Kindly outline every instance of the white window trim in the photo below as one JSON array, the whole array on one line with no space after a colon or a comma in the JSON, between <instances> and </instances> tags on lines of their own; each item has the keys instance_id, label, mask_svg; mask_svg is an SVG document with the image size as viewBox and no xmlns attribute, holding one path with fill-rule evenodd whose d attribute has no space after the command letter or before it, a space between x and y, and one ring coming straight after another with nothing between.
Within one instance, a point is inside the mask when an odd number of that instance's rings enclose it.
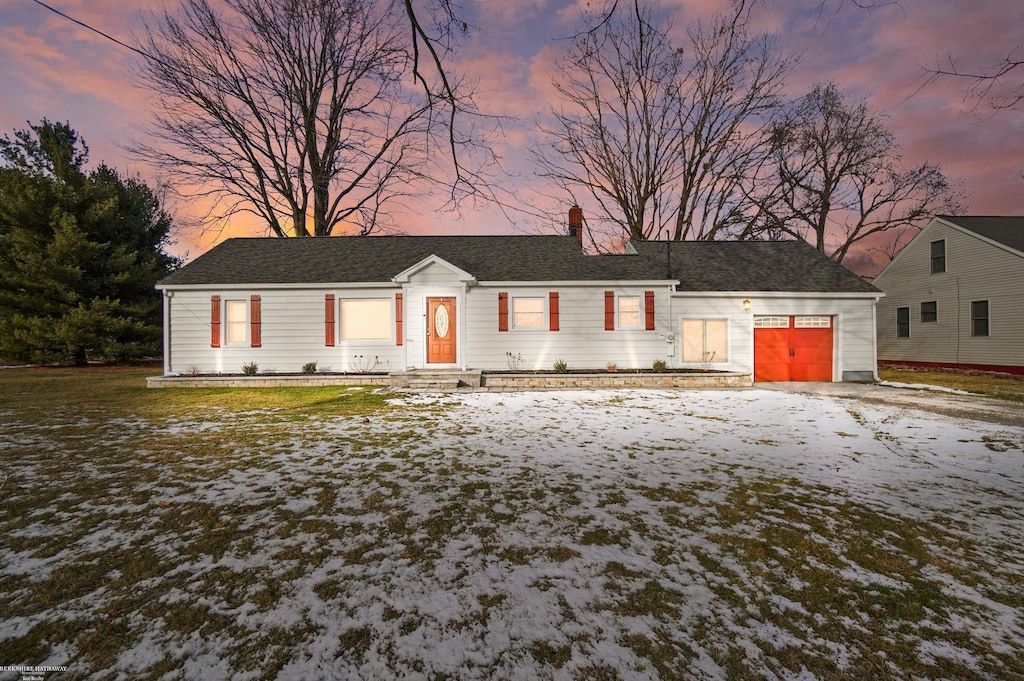
<instances>
[{"instance_id":1,"label":"white window trim","mask_svg":"<svg viewBox=\"0 0 1024 681\"><path fill-rule=\"evenodd\" d=\"M385 345L394 342L395 326L395 312L394 308L395 302L393 297L369 296L348 297L338 296L335 303L336 307L336 319L337 335L339 343L376 345ZM388 333L387 337L369 339L355 338L345 338L344 303L348 301L371 301L387 303L389 314Z\"/></svg>"},{"instance_id":2,"label":"white window trim","mask_svg":"<svg viewBox=\"0 0 1024 681\"><path fill-rule=\"evenodd\" d=\"M509 331L528 332L548 331L549 327L549 308L548 295L510 295L509 312ZM522 300L541 300L541 323L535 326L519 325L516 322L516 302Z\"/></svg>"}]
</instances>

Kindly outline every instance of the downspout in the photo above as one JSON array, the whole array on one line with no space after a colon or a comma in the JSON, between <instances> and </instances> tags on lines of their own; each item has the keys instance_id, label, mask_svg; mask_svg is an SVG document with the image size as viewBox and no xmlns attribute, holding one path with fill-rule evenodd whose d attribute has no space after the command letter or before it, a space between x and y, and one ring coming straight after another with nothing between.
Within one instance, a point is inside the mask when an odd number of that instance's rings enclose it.
<instances>
[{"instance_id":1,"label":"downspout","mask_svg":"<svg viewBox=\"0 0 1024 681\"><path fill-rule=\"evenodd\" d=\"M173 291L164 291L163 298L163 352L164 376L170 375L172 363L171 358L170 326L171 322L170 308L173 295Z\"/></svg>"},{"instance_id":2,"label":"downspout","mask_svg":"<svg viewBox=\"0 0 1024 681\"><path fill-rule=\"evenodd\" d=\"M467 371L467 364L466 360L468 353L467 351L468 339L466 332L466 321L468 306L467 298L468 286L466 281L461 282L461 298L460 305L461 313L458 317L458 322L460 338L457 347L460 348L460 363L462 371Z\"/></svg>"},{"instance_id":3,"label":"downspout","mask_svg":"<svg viewBox=\"0 0 1024 681\"><path fill-rule=\"evenodd\" d=\"M877 303L879 302L879 298L875 297L873 304L872 325L872 336L874 340L873 345L873 380L877 382L880 380L878 369L878 362L877 343L878 339L877 330Z\"/></svg>"}]
</instances>

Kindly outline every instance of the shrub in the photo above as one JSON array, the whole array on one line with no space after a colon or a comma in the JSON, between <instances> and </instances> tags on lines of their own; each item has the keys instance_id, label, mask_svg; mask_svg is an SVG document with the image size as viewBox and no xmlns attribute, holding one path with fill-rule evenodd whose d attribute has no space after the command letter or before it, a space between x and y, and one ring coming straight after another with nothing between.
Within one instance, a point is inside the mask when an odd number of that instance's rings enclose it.
<instances>
[{"instance_id":1,"label":"shrub","mask_svg":"<svg viewBox=\"0 0 1024 681\"><path fill-rule=\"evenodd\" d=\"M314 362L308 362L303 365L302 369L302 373L307 374L314 374L317 370L317 362L313 361Z\"/></svg>"},{"instance_id":2,"label":"shrub","mask_svg":"<svg viewBox=\"0 0 1024 681\"><path fill-rule=\"evenodd\" d=\"M657 372L665 372L667 369L667 362L661 359L657 359L652 364L652 371Z\"/></svg>"},{"instance_id":3,"label":"shrub","mask_svg":"<svg viewBox=\"0 0 1024 681\"><path fill-rule=\"evenodd\" d=\"M560 358L555 361L553 365L553 368L556 373L564 373L568 371L568 365L565 360Z\"/></svg>"},{"instance_id":4,"label":"shrub","mask_svg":"<svg viewBox=\"0 0 1024 681\"><path fill-rule=\"evenodd\" d=\"M242 371L244 375L255 375L258 371L259 367L257 363L253 361L242 365Z\"/></svg>"}]
</instances>

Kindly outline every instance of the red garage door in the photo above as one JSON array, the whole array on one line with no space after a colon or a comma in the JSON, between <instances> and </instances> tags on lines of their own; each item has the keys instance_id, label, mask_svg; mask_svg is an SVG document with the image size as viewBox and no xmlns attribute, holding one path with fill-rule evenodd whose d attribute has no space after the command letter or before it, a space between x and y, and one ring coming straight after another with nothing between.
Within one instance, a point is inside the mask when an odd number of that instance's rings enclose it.
<instances>
[{"instance_id":1,"label":"red garage door","mask_svg":"<svg viewBox=\"0 0 1024 681\"><path fill-rule=\"evenodd\" d=\"M828 316L755 316L754 321L754 381L833 381L832 350L833 345L832 318Z\"/></svg>"}]
</instances>

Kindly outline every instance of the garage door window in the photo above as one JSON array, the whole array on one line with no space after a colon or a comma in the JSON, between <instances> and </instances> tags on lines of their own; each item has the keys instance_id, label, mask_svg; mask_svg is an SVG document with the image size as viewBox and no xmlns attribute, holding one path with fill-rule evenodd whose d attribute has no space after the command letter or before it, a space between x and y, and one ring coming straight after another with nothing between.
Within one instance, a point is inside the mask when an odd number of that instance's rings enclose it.
<instances>
[{"instance_id":1,"label":"garage door window","mask_svg":"<svg viewBox=\"0 0 1024 681\"><path fill-rule=\"evenodd\" d=\"M794 318L794 328L831 328L831 317L827 316L798 316Z\"/></svg>"}]
</instances>

